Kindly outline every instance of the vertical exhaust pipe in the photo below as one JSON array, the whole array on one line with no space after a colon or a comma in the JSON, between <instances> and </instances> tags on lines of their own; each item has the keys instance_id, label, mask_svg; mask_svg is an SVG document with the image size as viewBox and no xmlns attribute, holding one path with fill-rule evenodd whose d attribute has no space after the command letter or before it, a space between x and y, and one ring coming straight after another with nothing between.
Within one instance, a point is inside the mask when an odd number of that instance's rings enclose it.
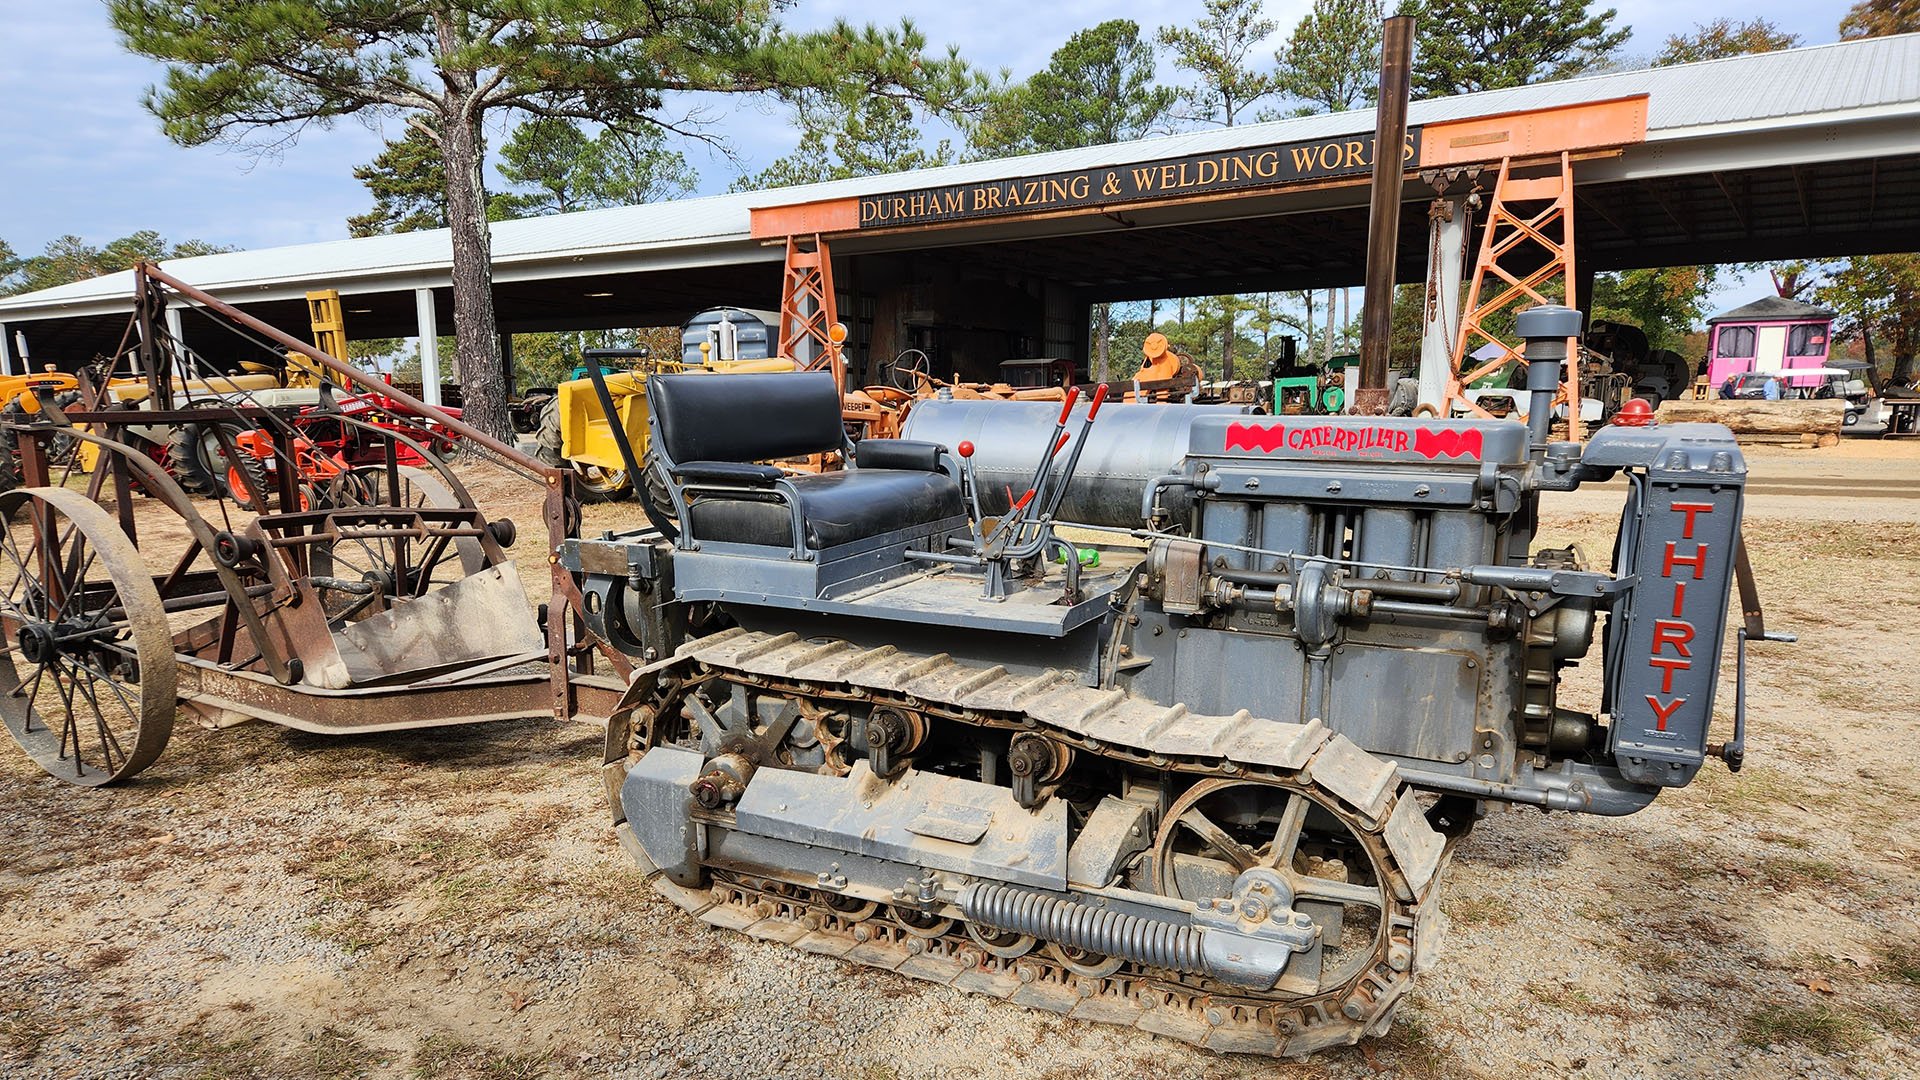
<instances>
[{"instance_id":1,"label":"vertical exhaust pipe","mask_svg":"<svg viewBox=\"0 0 1920 1080\"><path fill-rule=\"evenodd\" d=\"M1515 324L1516 332L1525 342L1526 368L1526 388L1529 394L1527 421L1531 443L1536 447L1544 446L1548 440L1552 416L1552 403L1562 384L1562 368L1567 359L1569 339L1580 337L1583 318L1579 311L1565 306L1545 305L1527 309L1518 313ZM1579 408L1576 401L1569 409Z\"/></svg>"},{"instance_id":2,"label":"vertical exhaust pipe","mask_svg":"<svg viewBox=\"0 0 1920 1080\"><path fill-rule=\"evenodd\" d=\"M1404 173L1403 148L1406 140L1414 17L1397 15L1384 21L1377 111L1362 325L1360 377L1354 411L1363 415L1384 415L1390 393L1386 385L1391 335L1392 304Z\"/></svg>"}]
</instances>

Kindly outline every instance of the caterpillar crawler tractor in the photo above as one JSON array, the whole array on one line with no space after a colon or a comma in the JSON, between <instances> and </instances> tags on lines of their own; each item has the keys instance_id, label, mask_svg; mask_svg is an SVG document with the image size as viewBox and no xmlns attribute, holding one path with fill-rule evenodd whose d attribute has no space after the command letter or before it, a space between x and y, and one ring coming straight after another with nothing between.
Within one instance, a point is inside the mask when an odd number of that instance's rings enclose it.
<instances>
[{"instance_id":1,"label":"caterpillar crawler tractor","mask_svg":"<svg viewBox=\"0 0 1920 1080\"><path fill-rule=\"evenodd\" d=\"M1439 891L1451 848L1489 802L1604 815L1629 815L1692 780L1710 756L1739 767L1743 735L1708 741L1727 606L1739 559L1744 460L1724 427L1696 424L1606 428L1584 445L1547 442L1546 418L1578 312L1546 307L1523 315L1538 421L1256 416L1234 406L1021 402L923 401L900 438L845 446L838 394L828 374L656 375L650 384L652 445L670 482L648 528L563 545L594 633L642 662L609 725L604 781L620 839L660 893L713 926L1074 1017L1138 1028L1221 1050L1293 1055L1379 1033L1437 947ZM1539 496L1622 475L1628 492L1611 567L1535 541ZM1562 671L1593 653L1601 621L1605 697L1591 714L1558 699ZM848 469L795 476L755 462L844 449ZM1090 567L1057 531L1070 525L1117 534ZM1765 636L1754 614L1739 636Z\"/></svg>"}]
</instances>

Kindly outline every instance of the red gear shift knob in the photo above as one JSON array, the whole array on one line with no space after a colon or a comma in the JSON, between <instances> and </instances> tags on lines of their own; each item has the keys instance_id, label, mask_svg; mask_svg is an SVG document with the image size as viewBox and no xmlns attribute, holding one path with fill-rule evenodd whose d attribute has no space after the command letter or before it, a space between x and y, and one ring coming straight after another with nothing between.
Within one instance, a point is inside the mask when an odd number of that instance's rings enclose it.
<instances>
[{"instance_id":1,"label":"red gear shift knob","mask_svg":"<svg viewBox=\"0 0 1920 1080\"><path fill-rule=\"evenodd\" d=\"M974 452L974 444L970 441L963 441L958 444L957 450L960 456L964 458L970 458Z\"/></svg>"}]
</instances>

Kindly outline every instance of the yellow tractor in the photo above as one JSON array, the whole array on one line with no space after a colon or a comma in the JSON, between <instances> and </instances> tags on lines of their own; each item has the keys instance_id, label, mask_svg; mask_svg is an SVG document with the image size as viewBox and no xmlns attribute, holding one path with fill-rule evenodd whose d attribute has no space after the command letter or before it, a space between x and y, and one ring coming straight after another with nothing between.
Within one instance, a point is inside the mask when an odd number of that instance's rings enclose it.
<instances>
[{"instance_id":1,"label":"yellow tractor","mask_svg":"<svg viewBox=\"0 0 1920 1080\"><path fill-rule=\"evenodd\" d=\"M712 308L695 316L682 327L683 355L674 359L655 358L650 349L588 349L572 380L560 384L538 405L538 421L532 425L537 437L537 457L554 466L569 465L577 474L575 489L583 501L598 502L627 497L632 487L609 421L599 401L587 365L598 365L621 425L636 455L645 462L648 442L647 378L654 373L675 373L694 368L726 373L793 371L792 361L769 355L769 333L777 323L777 314L738 308Z\"/></svg>"}]
</instances>

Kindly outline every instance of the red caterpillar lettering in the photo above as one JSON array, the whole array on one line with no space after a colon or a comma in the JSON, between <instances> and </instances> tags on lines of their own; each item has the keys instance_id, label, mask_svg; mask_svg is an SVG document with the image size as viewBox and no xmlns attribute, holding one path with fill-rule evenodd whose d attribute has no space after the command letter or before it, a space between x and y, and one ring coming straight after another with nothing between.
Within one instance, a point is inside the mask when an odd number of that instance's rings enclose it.
<instances>
[{"instance_id":1,"label":"red caterpillar lettering","mask_svg":"<svg viewBox=\"0 0 1920 1080\"><path fill-rule=\"evenodd\" d=\"M1431 460L1440 456L1480 458L1482 451L1482 433L1478 429L1461 431L1420 428L1415 433L1413 451Z\"/></svg>"}]
</instances>

